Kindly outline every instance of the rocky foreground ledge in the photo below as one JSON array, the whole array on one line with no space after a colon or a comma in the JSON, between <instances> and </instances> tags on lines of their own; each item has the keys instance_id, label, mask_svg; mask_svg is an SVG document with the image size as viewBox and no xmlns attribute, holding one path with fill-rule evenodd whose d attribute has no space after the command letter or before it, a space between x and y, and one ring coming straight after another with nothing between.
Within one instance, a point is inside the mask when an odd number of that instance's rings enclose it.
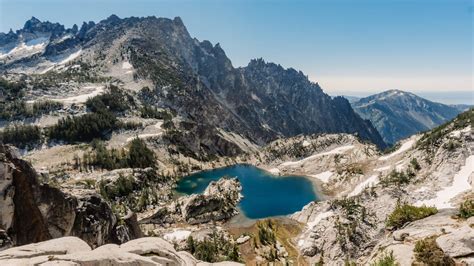
<instances>
[{"instance_id":1,"label":"rocky foreground ledge","mask_svg":"<svg viewBox=\"0 0 474 266\"><path fill-rule=\"evenodd\" d=\"M234 262L224 262L211 264L197 260L188 252L180 251L176 251L171 244L160 238L152 237L139 238L120 245L113 244L109 244L93 249L84 241L76 237L64 237L46 241L12 248L0 252L0 265L99 265L103 266L110 265L185 265L189 266L198 265L242 265Z\"/></svg>"}]
</instances>

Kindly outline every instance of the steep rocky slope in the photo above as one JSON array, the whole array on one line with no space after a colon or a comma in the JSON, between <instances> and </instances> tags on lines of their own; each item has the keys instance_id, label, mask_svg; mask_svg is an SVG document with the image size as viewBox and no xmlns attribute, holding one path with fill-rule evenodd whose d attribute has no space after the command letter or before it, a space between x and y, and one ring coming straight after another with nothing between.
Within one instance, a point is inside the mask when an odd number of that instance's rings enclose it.
<instances>
[{"instance_id":1,"label":"steep rocky slope","mask_svg":"<svg viewBox=\"0 0 474 266\"><path fill-rule=\"evenodd\" d=\"M386 143L393 144L400 140L417 133L429 130L446 122L452 119L462 111L457 108L439 103L435 103L415 95L415 94L398 90L390 90L367 97L351 103L355 111L362 117L370 120L380 133Z\"/></svg>"},{"instance_id":2,"label":"steep rocky slope","mask_svg":"<svg viewBox=\"0 0 474 266\"><path fill-rule=\"evenodd\" d=\"M396 151L382 156L351 157L348 151L348 145L340 146L337 154L334 149L321 153L317 153L299 161L297 167L298 172L310 174L325 183L325 188L334 193L335 197L329 200L310 204L291 217L306 224L306 229L296 241L304 255L308 256L312 262L320 261L338 263L349 261L365 264L391 253L401 265L407 265L420 260L421 248L415 248L422 241L428 242L435 238L437 244L432 246L433 251L439 248L439 252L458 262L472 263L474 254L473 239L472 218L467 219L460 217L460 205L470 206L472 212L474 167L472 125L474 110L462 114L452 122L421 135L405 140ZM405 215L409 215L407 209L432 205L438 214L413 222L409 218L398 227L393 225L393 219L401 217L392 213L398 208L405 211ZM326 172L316 171L314 166L321 162L327 165ZM347 171L340 171L337 161L347 161L341 164ZM355 171L349 170L354 168L354 164L359 168ZM344 174L351 171L351 175Z\"/></svg>"},{"instance_id":3,"label":"steep rocky slope","mask_svg":"<svg viewBox=\"0 0 474 266\"><path fill-rule=\"evenodd\" d=\"M71 194L65 193L58 188L39 182L37 174L30 164L19 158L15 151L9 146L0 145L0 171L1 197L0 204L1 208L0 225L4 239L2 249L11 245L21 245L66 236L78 236L94 247L113 242L118 243L142 236L135 216L122 217L122 223L118 221L119 217L113 212L109 204L102 199L100 195L93 193Z\"/></svg>"},{"instance_id":4,"label":"steep rocky slope","mask_svg":"<svg viewBox=\"0 0 474 266\"><path fill-rule=\"evenodd\" d=\"M244 68L235 69L219 45L212 46L208 41L200 42L192 38L179 17L173 20L153 17L120 19L116 15L97 23L84 23L81 28L65 29L60 25L33 19L28 21L23 29L0 36L2 64L0 68L9 73L34 73L51 82L48 89L51 93L73 81L87 80L91 81L108 80L117 81L131 89L139 90L146 84L148 88L138 92L140 101L172 111L188 122L185 133L176 132L174 141L182 142L191 136L201 140L198 149L209 149L213 155L234 155L242 150L238 148L221 147L223 142L230 142L216 134L220 129L237 134L257 144L263 144L276 138L302 134L329 132L334 133L342 132L358 134L362 138L371 141L382 148L386 145L370 123L361 119L352 109L347 101L341 97L333 99L323 92L318 84L310 82L304 74L293 69L285 69L278 65L254 59ZM30 94L33 99L38 86L34 85ZM31 50L31 55L18 51ZM74 79L79 74L85 78ZM52 81L49 77L56 76Z\"/></svg>"}]
</instances>

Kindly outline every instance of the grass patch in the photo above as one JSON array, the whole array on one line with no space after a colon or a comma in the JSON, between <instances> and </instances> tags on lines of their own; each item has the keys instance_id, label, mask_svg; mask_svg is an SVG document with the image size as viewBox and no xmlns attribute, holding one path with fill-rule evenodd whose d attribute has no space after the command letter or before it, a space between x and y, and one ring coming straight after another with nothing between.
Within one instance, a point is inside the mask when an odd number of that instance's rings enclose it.
<instances>
[{"instance_id":1,"label":"grass patch","mask_svg":"<svg viewBox=\"0 0 474 266\"><path fill-rule=\"evenodd\" d=\"M391 253L385 253L377 260L373 263L372 262L371 266L397 266L399 265L396 261L393 255L393 252L389 252Z\"/></svg>"},{"instance_id":2,"label":"grass patch","mask_svg":"<svg viewBox=\"0 0 474 266\"><path fill-rule=\"evenodd\" d=\"M418 262L424 263L424 265L455 265L455 262L440 249L436 243L436 236L427 238L423 239L416 242L414 250L415 254L415 257Z\"/></svg>"}]
</instances>

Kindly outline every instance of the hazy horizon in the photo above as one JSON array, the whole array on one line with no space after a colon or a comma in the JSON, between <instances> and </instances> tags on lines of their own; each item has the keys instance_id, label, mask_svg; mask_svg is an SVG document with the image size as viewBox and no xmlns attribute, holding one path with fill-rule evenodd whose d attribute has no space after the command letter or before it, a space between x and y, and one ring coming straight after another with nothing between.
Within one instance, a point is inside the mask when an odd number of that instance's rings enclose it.
<instances>
[{"instance_id":1,"label":"hazy horizon","mask_svg":"<svg viewBox=\"0 0 474 266\"><path fill-rule=\"evenodd\" d=\"M451 105L463 104L468 105L474 105L474 92L468 91L454 91L450 90L442 91L413 91L401 89L399 90L410 92L416 94L416 95L431 101ZM346 92L342 91L330 92L325 91L323 87L323 90L331 96L347 96L352 97L363 98L371 95L380 93L391 89L386 89L367 91L352 92L348 91Z\"/></svg>"},{"instance_id":2,"label":"hazy horizon","mask_svg":"<svg viewBox=\"0 0 474 266\"><path fill-rule=\"evenodd\" d=\"M424 92L429 95L436 92L452 96L452 90L465 93L457 99L441 97L446 103L473 103L472 93L466 100L466 93L473 89L472 16L473 7L471 1L425 0L414 1L392 0L382 2L373 0L351 1L346 0L294 1L218 1L214 0L196 1L153 1L143 0L133 1L121 0L117 1L103 0L69 1L48 0L44 1L22 0L12 1L0 0L0 32L6 32L11 28L15 30L23 27L24 22L34 16L43 21L59 22L67 27L91 20L97 22L115 13L121 18L133 16L181 17L191 36L201 40L210 40L213 44L220 43L235 67L244 66L255 57L303 71L313 81L319 83L327 94L363 95L368 92L372 94L389 89L399 89L413 92L420 95Z\"/></svg>"}]
</instances>

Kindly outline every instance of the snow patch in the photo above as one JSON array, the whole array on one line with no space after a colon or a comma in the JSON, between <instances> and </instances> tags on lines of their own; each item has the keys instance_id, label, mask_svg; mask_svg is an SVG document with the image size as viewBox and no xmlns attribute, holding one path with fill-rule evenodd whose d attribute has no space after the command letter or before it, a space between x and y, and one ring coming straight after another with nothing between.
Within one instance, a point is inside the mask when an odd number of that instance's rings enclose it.
<instances>
[{"instance_id":1,"label":"snow patch","mask_svg":"<svg viewBox=\"0 0 474 266\"><path fill-rule=\"evenodd\" d=\"M347 195L350 196L355 196L359 194L367 187L372 187L379 183L379 180L377 175L373 175L368 178L368 179L361 183L356 186L352 192Z\"/></svg>"},{"instance_id":2,"label":"snow patch","mask_svg":"<svg viewBox=\"0 0 474 266\"><path fill-rule=\"evenodd\" d=\"M67 34L65 35L58 40L57 39L57 43L60 43L68 39L70 39L74 36L71 34Z\"/></svg>"},{"instance_id":3,"label":"snow patch","mask_svg":"<svg viewBox=\"0 0 474 266\"><path fill-rule=\"evenodd\" d=\"M122 64L122 69L126 70L130 70L134 68L133 67L128 61L124 61Z\"/></svg>"},{"instance_id":4,"label":"snow patch","mask_svg":"<svg viewBox=\"0 0 474 266\"><path fill-rule=\"evenodd\" d=\"M426 200L417 201L414 206L419 206L423 205L430 206L434 206L439 209L446 208L453 208L453 206L450 202L451 199L462 193L473 189L469 181L469 176L473 173L474 167L474 155L470 155L466 160L465 164L458 173L456 173L453 179L452 185L444 188L436 193L436 197L432 199Z\"/></svg>"},{"instance_id":5,"label":"snow patch","mask_svg":"<svg viewBox=\"0 0 474 266\"><path fill-rule=\"evenodd\" d=\"M191 231L187 230L175 230L175 231L170 233L164 234L163 238L168 241L171 242L177 242L185 240L191 235Z\"/></svg>"},{"instance_id":6,"label":"snow patch","mask_svg":"<svg viewBox=\"0 0 474 266\"><path fill-rule=\"evenodd\" d=\"M389 166L386 166L374 169L374 171L381 172L383 172L390 169L391 167L391 165L387 165Z\"/></svg>"},{"instance_id":7,"label":"snow patch","mask_svg":"<svg viewBox=\"0 0 474 266\"><path fill-rule=\"evenodd\" d=\"M280 174L280 170L277 168L271 168L273 169L269 169L268 172L274 175L279 175Z\"/></svg>"},{"instance_id":8,"label":"snow patch","mask_svg":"<svg viewBox=\"0 0 474 266\"><path fill-rule=\"evenodd\" d=\"M467 133L471 131L471 125L470 125L465 128L461 130L457 130L453 131L449 134L450 137L455 138L460 138L463 133Z\"/></svg>"},{"instance_id":9,"label":"snow patch","mask_svg":"<svg viewBox=\"0 0 474 266\"><path fill-rule=\"evenodd\" d=\"M23 42L19 44L9 51L5 53L0 53L0 59L3 59L9 57L17 57L17 59L32 55L43 51L47 44L49 39L45 37L42 37L35 39L26 42Z\"/></svg>"},{"instance_id":10,"label":"snow patch","mask_svg":"<svg viewBox=\"0 0 474 266\"><path fill-rule=\"evenodd\" d=\"M411 138L402 144L401 147L392 153L388 155L380 157L378 160L387 160L410 149L415 144L416 140L416 138Z\"/></svg>"},{"instance_id":11,"label":"snow patch","mask_svg":"<svg viewBox=\"0 0 474 266\"><path fill-rule=\"evenodd\" d=\"M354 148L354 145L345 145L347 146L342 146L329 151L313 155L298 161L294 161L286 162L282 163L281 166L292 166L299 165L309 160L310 160L323 156L334 154L339 154L345 152Z\"/></svg>"},{"instance_id":12,"label":"snow patch","mask_svg":"<svg viewBox=\"0 0 474 266\"><path fill-rule=\"evenodd\" d=\"M68 56L62 60L57 64L62 65L63 65L77 58L82 52L81 48L80 50L76 51L77 52L72 53Z\"/></svg>"},{"instance_id":13,"label":"snow patch","mask_svg":"<svg viewBox=\"0 0 474 266\"><path fill-rule=\"evenodd\" d=\"M314 175L308 175L311 177L316 178L325 183L329 182L330 177L333 175L333 172L329 171L327 171Z\"/></svg>"},{"instance_id":14,"label":"snow patch","mask_svg":"<svg viewBox=\"0 0 474 266\"><path fill-rule=\"evenodd\" d=\"M255 94L252 92L251 94L251 98L255 101L257 101L261 103L261 99Z\"/></svg>"},{"instance_id":15,"label":"snow patch","mask_svg":"<svg viewBox=\"0 0 474 266\"><path fill-rule=\"evenodd\" d=\"M91 92L75 96L73 96L65 98L52 99L50 100L62 102L66 104L71 104L75 103L76 104L81 103L85 103L88 99L96 96L100 94L104 91L104 86L89 86L82 88L85 89L93 89Z\"/></svg>"},{"instance_id":16,"label":"snow patch","mask_svg":"<svg viewBox=\"0 0 474 266\"><path fill-rule=\"evenodd\" d=\"M160 121L153 125L153 129L154 128L159 130L159 132L151 133L140 134L133 137L131 137L127 138L126 142L129 142L136 138L142 139L146 139L147 138L161 136L163 133L161 129L161 127L163 123L163 121Z\"/></svg>"},{"instance_id":17,"label":"snow patch","mask_svg":"<svg viewBox=\"0 0 474 266\"><path fill-rule=\"evenodd\" d=\"M154 137L161 136L162 134L162 132L160 132L158 133L141 134L140 134L133 137L131 137L127 138L126 142L131 142L132 140L136 138L143 139Z\"/></svg>"},{"instance_id":18,"label":"snow patch","mask_svg":"<svg viewBox=\"0 0 474 266\"><path fill-rule=\"evenodd\" d=\"M404 167L405 167L405 163L403 162L401 163L400 163L395 166L395 170L399 172L403 171Z\"/></svg>"}]
</instances>

